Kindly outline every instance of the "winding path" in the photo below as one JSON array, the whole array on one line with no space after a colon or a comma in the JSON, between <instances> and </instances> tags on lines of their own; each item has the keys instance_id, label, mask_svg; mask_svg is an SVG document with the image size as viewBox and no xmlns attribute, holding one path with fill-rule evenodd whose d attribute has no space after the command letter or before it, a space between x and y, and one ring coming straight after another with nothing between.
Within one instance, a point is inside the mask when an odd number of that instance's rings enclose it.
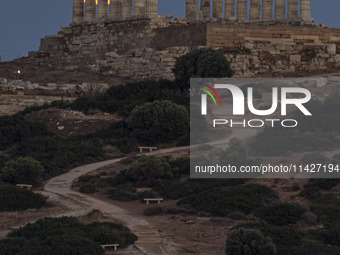
<instances>
[{"instance_id":1,"label":"winding path","mask_svg":"<svg viewBox=\"0 0 340 255\"><path fill-rule=\"evenodd\" d=\"M166 240L161 238L157 229L144 219L135 215L131 212L122 208L106 202L72 190L72 183L81 176L96 170L105 166L117 163L126 157L81 166L73 169L66 173L51 179L45 184L44 189L48 196L52 195L61 204L70 203L71 199L72 211L61 215L70 216L78 216L83 215L94 209L100 210L104 215L112 217L120 221L125 225L130 228L132 232L138 236L138 241L134 244L139 250L145 254L153 255L172 254L178 254L175 247ZM244 140L256 135L256 131L250 130L245 131L234 129L232 135L225 139L210 143L211 145L218 146L225 146L232 138L236 137ZM177 147L160 150L138 155L148 155L148 156L164 154L190 149L190 145L185 147Z\"/></svg>"},{"instance_id":2,"label":"winding path","mask_svg":"<svg viewBox=\"0 0 340 255\"><path fill-rule=\"evenodd\" d=\"M116 163L126 158L120 158L81 166L73 169L66 173L51 179L45 184L43 193L62 204L67 203L67 207L71 207L71 212L58 215L61 216L79 216L87 213L94 209L98 209L106 216L112 217L120 221L125 225L130 228L132 232L138 236L138 241L134 244L139 250L145 254L155 255L168 254L176 254L175 248L168 245L167 242L160 237L157 229L144 219L135 215L129 211L109 203L72 190L72 183L81 176L96 170L102 167ZM165 149L139 155L157 155L189 149L189 147L178 147L176 148Z\"/></svg>"}]
</instances>

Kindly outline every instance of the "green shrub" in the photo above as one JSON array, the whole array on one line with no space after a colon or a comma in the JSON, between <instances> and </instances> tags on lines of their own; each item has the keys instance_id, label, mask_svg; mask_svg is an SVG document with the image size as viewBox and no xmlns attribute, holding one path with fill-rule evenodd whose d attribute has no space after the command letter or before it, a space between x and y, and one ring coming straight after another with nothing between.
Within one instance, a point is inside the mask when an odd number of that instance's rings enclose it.
<instances>
[{"instance_id":1,"label":"green shrub","mask_svg":"<svg viewBox=\"0 0 340 255\"><path fill-rule=\"evenodd\" d=\"M21 211L32 208L40 208L46 204L46 197L39 194L34 193L31 191L18 188L14 186L6 185L0 185L0 212L7 211Z\"/></svg>"},{"instance_id":2,"label":"green shrub","mask_svg":"<svg viewBox=\"0 0 340 255\"><path fill-rule=\"evenodd\" d=\"M323 223L325 225L333 224L337 222L340 222L340 201L335 195L331 194L326 194L314 200L311 206L311 211L317 215L318 217Z\"/></svg>"},{"instance_id":3,"label":"green shrub","mask_svg":"<svg viewBox=\"0 0 340 255\"><path fill-rule=\"evenodd\" d=\"M107 193L110 198L114 200L123 201L131 201L139 199L136 193L126 189L120 189L119 187L111 190Z\"/></svg>"},{"instance_id":4,"label":"green shrub","mask_svg":"<svg viewBox=\"0 0 340 255\"><path fill-rule=\"evenodd\" d=\"M78 99L71 105L71 109L87 112L92 109L99 109L105 112L114 113L118 113L119 115L127 117L136 106L141 105L148 102L152 102L156 100L169 100L177 104L188 105L188 93L183 93L177 89L173 82L168 80L163 80L155 81L152 80L148 81L143 81L128 83L125 85L113 86L102 96L95 99L83 98Z\"/></svg>"},{"instance_id":5,"label":"green shrub","mask_svg":"<svg viewBox=\"0 0 340 255\"><path fill-rule=\"evenodd\" d=\"M79 192L87 194L92 194L96 192L97 190L95 186L91 184L84 184L86 185L82 185L79 190Z\"/></svg>"},{"instance_id":6,"label":"green shrub","mask_svg":"<svg viewBox=\"0 0 340 255\"><path fill-rule=\"evenodd\" d=\"M295 205L284 203L286 204L275 204L267 206L262 207L255 210L254 215L261 218L269 223L274 225L281 226L292 224L294 224L298 221L302 219L302 214L304 213L304 209L297 205Z\"/></svg>"},{"instance_id":7,"label":"green shrub","mask_svg":"<svg viewBox=\"0 0 340 255\"><path fill-rule=\"evenodd\" d=\"M169 142L178 139L178 137L188 134L189 130L189 114L186 108L169 101L158 101L158 100L151 103L147 103L140 106L135 107L126 121L129 127L132 131L133 136L140 141L153 145L159 143Z\"/></svg>"},{"instance_id":8,"label":"green shrub","mask_svg":"<svg viewBox=\"0 0 340 255\"><path fill-rule=\"evenodd\" d=\"M32 158L28 157L22 158L20 158L6 162L4 167L0 170L0 178L5 182L16 184L24 184L37 185L41 184L42 180L42 174L44 173L44 169L40 162Z\"/></svg>"},{"instance_id":9,"label":"green shrub","mask_svg":"<svg viewBox=\"0 0 340 255\"><path fill-rule=\"evenodd\" d=\"M260 230L265 236L269 236L273 241L277 247L286 246L297 246L301 245L302 235L296 228L285 226L274 226L269 224L265 222L251 222L243 224L242 224L235 227L234 229L241 228L247 228Z\"/></svg>"},{"instance_id":10,"label":"green shrub","mask_svg":"<svg viewBox=\"0 0 340 255\"><path fill-rule=\"evenodd\" d=\"M36 254L43 255L72 255L83 254L100 255L104 254L104 250L100 246L100 244L117 243L123 248L137 241L137 237L131 233L129 229L120 224L110 223L92 223L88 225L84 225L79 223L76 218L70 217L62 217L60 218L45 218L14 231L9 234L7 239L0 240L0 249L3 254L14 255L32 255Z\"/></svg>"},{"instance_id":11,"label":"green shrub","mask_svg":"<svg viewBox=\"0 0 340 255\"><path fill-rule=\"evenodd\" d=\"M177 59L175 65L173 69L173 73L175 74L175 82L177 86L183 90L189 89L190 85L190 78L212 78L231 77L235 73L231 68L229 63L226 58L221 51L210 48L203 48L201 49L195 49Z\"/></svg>"},{"instance_id":12,"label":"green shrub","mask_svg":"<svg viewBox=\"0 0 340 255\"><path fill-rule=\"evenodd\" d=\"M309 179L308 183L304 185L304 189L301 191L299 195L310 199L314 199L320 196L321 194L321 190L330 190L340 182L340 179L316 179L312 178L314 179Z\"/></svg>"},{"instance_id":13,"label":"green shrub","mask_svg":"<svg viewBox=\"0 0 340 255\"><path fill-rule=\"evenodd\" d=\"M172 179L173 175L169 163L165 159L157 157L150 157L144 156L138 159L138 163L132 166L126 171L120 174L125 175L123 179L131 181L137 186L142 187L152 187L157 184L159 179Z\"/></svg>"},{"instance_id":14,"label":"green shrub","mask_svg":"<svg viewBox=\"0 0 340 255\"><path fill-rule=\"evenodd\" d=\"M147 216L153 216L162 215L164 212L163 208L158 206L152 206L148 207L143 210L143 214Z\"/></svg>"},{"instance_id":15,"label":"green shrub","mask_svg":"<svg viewBox=\"0 0 340 255\"><path fill-rule=\"evenodd\" d=\"M85 145L79 141L72 138L66 139L55 137L43 137L37 136L22 144L13 151L13 155L21 157L31 157L39 161L42 166L44 167L45 171L43 175L44 179L50 178L64 172L69 168L84 164L91 162L95 159L100 159L102 156L102 150L91 147Z\"/></svg>"},{"instance_id":16,"label":"green shrub","mask_svg":"<svg viewBox=\"0 0 340 255\"><path fill-rule=\"evenodd\" d=\"M236 186L221 188L217 188L199 193L180 200L178 203L179 205L184 204L190 204L199 211L207 212L215 216L227 216L230 212L237 211L241 211L247 214L253 210L263 205L264 201L275 197L274 191L268 187L260 185L254 184L249 185L241 186Z\"/></svg>"},{"instance_id":17,"label":"green shrub","mask_svg":"<svg viewBox=\"0 0 340 255\"><path fill-rule=\"evenodd\" d=\"M253 229L239 228L231 231L228 235L226 246L226 254L229 255L276 255L277 253L275 245L269 237L265 237L259 230Z\"/></svg>"},{"instance_id":18,"label":"green shrub","mask_svg":"<svg viewBox=\"0 0 340 255\"><path fill-rule=\"evenodd\" d=\"M18 115L13 116L6 116L0 117L0 150L6 149L17 144L20 144L38 136L47 136L52 135L43 124L26 121L23 117Z\"/></svg>"}]
</instances>

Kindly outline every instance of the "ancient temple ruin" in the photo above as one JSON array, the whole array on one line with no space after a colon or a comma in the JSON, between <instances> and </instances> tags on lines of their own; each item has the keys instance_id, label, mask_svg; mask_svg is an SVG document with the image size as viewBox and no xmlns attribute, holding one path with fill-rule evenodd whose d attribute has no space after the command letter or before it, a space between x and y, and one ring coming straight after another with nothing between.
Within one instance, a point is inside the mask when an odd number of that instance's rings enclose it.
<instances>
[{"instance_id":1,"label":"ancient temple ruin","mask_svg":"<svg viewBox=\"0 0 340 255\"><path fill-rule=\"evenodd\" d=\"M275 20L298 20L306 22L312 22L311 13L311 0L276 0L274 5L274 0L206 0L201 0L199 7L197 0L186 0L186 18L189 20L195 20L219 19L224 18L231 21L246 22L272 21ZM248 1L250 5L250 7L248 11Z\"/></svg>"},{"instance_id":2,"label":"ancient temple ruin","mask_svg":"<svg viewBox=\"0 0 340 255\"><path fill-rule=\"evenodd\" d=\"M128 18L134 16L153 15L157 15L158 11L158 0L94 0L73 0L73 23L78 24L85 22L91 23L92 22L110 19L115 19Z\"/></svg>"},{"instance_id":3,"label":"ancient temple ruin","mask_svg":"<svg viewBox=\"0 0 340 255\"><path fill-rule=\"evenodd\" d=\"M241 23L248 22L270 21L277 20L299 20L305 22L312 22L311 13L311 0L276 0L274 5L274 0L201 0L199 5L198 0L185 0L186 8L186 18L192 21L216 19L224 19L232 21L236 21ZM73 23L93 22L102 20L128 18L133 16L154 15L158 15L158 0L73 0ZM250 7L248 10L248 1Z\"/></svg>"},{"instance_id":4,"label":"ancient temple ruin","mask_svg":"<svg viewBox=\"0 0 340 255\"><path fill-rule=\"evenodd\" d=\"M172 71L177 58L195 48L208 47L222 50L235 72L235 77L252 77L269 73L276 75L293 74L297 72L313 73L325 70L337 70L340 66L340 29L332 29L323 24L315 23L311 17L311 0L182 0L186 5L185 18L173 18L173 15L158 15L158 0L73 0L73 19L70 27L64 27L55 35L47 36L41 40L39 51L29 53L27 58L20 59L21 62L38 64L71 71L87 71L104 73L112 76L136 81L150 79L174 79Z\"/></svg>"}]
</instances>

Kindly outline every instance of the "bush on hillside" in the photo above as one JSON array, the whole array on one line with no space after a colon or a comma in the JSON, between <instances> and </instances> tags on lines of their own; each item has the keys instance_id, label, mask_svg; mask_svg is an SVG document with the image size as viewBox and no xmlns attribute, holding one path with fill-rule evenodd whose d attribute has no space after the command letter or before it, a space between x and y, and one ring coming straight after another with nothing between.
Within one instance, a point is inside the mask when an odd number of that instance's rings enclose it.
<instances>
[{"instance_id":1,"label":"bush on hillside","mask_svg":"<svg viewBox=\"0 0 340 255\"><path fill-rule=\"evenodd\" d=\"M286 204L275 204L258 208L254 213L254 215L261 218L267 222L274 225L281 226L292 224L294 224L298 221L302 219L302 214L304 213L304 209L297 205L295 205L284 203Z\"/></svg>"},{"instance_id":2,"label":"bush on hillside","mask_svg":"<svg viewBox=\"0 0 340 255\"><path fill-rule=\"evenodd\" d=\"M180 205L185 204L189 204L199 211L207 212L214 216L228 216L228 214L234 211L241 211L248 214L255 209L259 207L263 206L264 201L272 199L276 197L276 195L272 189L268 187L260 185L254 184L249 184L251 185L225 187L212 189L196 194L190 196L182 199L177 203Z\"/></svg>"},{"instance_id":3,"label":"bush on hillside","mask_svg":"<svg viewBox=\"0 0 340 255\"><path fill-rule=\"evenodd\" d=\"M14 186L8 185L0 185L0 212L7 211L21 211L32 208L40 208L46 204L46 197L28 190L25 190Z\"/></svg>"},{"instance_id":4,"label":"bush on hillside","mask_svg":"<svg viewBox=\"0 0 340 255\"><path fill-rule=\"evenodd\" d=\"M214 78L231 77L234 73L230 66L230 64L227 60L222 51L209 48L203 48L201 49L195 49L177 59L175 65L173 69L173 73L175 74L175 81L176 85L183 90L187 90L190 86L190 78Z\"/></svg>"},{"instance_id":5,"label":"bush on hillside","mask_svg":"<svg viewBox=\"0 0 340 255\"><path fill-rule=\"evenodd\" d=\"M41 184L42 180L43 180L42 176L44 172L44 169L40 162L30 157L20 157L17 159L6 162L4 167L0 171L0 178L5 182L16 184L24 184L37 185Z\"/></svg>"},{"instance_id":6,"label":"bush on hillside","mask_svg":"<svg viewBox=\"0 0 340 255\"><path fill-rule=\"evenodd\" d=\"M269 237L265 237L259 230L253 229L239 228L231 231L228 235L226 246L226 254L229 255L276 255L277 253L275 245Z\"/></svg>"},{"instance_id":7,"label":"bush on hillside","mask_svg":"<svg viewBox=\"0 0 340 255\"><path fill-rule=\"evenodd\" d=\"M133 109L129 118L126 120L129 127L132 131L133 136L140 141L153 145L155 144L173 141L184 135L188 134L189 130L189 114L186 108L169 101L156 101L144 104Z\"/></svg>"},{"instance_id":8,"label":"bush on hillside","mask_svg":"<svg viewBox=\"0 0 340 255\"><path fill-rule=\"evenodd\" d=\"M14 255L31 255L35 254L44 255L75 255L80 254L103 255L104 251L100 246L100 244L118 243L123 248L137 241L137 237L131 233L129 229L120 224L103 222L104 223L92 223L88 225L80 224L76 218L70 217L62 217L60 218L45 218L14 231L9 234L7 239L0 240L0 249L3 254Z\"/></svg>"}]
</instances>

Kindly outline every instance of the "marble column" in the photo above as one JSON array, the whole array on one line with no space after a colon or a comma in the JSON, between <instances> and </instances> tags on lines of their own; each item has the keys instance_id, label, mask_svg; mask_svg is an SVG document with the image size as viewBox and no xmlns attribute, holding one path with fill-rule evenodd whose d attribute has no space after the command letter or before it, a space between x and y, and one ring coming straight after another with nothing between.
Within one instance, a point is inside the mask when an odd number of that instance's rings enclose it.
<instances>
[{"instance_id":1,"label":"marble column","mask_svg":"<svg viewBox=\"0 0 340 255\"><path fill-rule=\"evenodd\" d=\"M94 22L96 19L96 1L94 0L86 0L85 7L85 21L88 22Z\"/></svg>"},{"instance_id":2,"label":"marble column","mask_svg":"<svg viewBox=\"0 0 340 255\"><path fill-rule=\"evenodd\" d=\"M112 19L117 19L121 18L122 14L122 4L121 0L110 0L110 8L109 17Z\"/></svg>"},{"instance_id":3,"label":"marble column","mask_svg":"<svg viewBox=\"0 0 340 255\"><path fill-rule=\"evenodd\" d=\"M263 0L262 3L262 21L269 21L273 20L273 0Z\"/></svg>"},{"instance_id":4,"label":"marble column","mask_svg":"<svg viewBox=\"0 0 340 255\"><path fill-rule=\"evenodd\" d=\"M285 20L286 18L286 0L276 0L275 3L275 20Z\"/></svg>"},{"instance_id":5,"label":"marble column","mask_svg":"<svg viewBox=\"0 0 340 255\"><path fill-rule=\"evenodd\" d=\"M299 13L299 0L288 0L288 15L287 15L290 20L298 19Z\"/></svg>"},{"instance_id":6,"label":"marble column","mask_svg":"<svg viewBox=\"0 0 340 255\"><path fill-rule=\"evenodd\" d=\"M225 18L232 21L235 21L236 17L235 16L235 0L225 0Z\"/></svg>"},{"instance_id":7,"label":"marble column","mask_svg":"<svg viewBox=\"0 0 340 255\"><path fill-rule=\"evenodd\" d=\"M215 18L223 18L223 0L213 0L212 17Z\"/></svg>"},{"instance_id":8,"label":"marble column","mask_svg":"<svg viewBox=\"0 0 340 255\"><path fill-rule=\"evenodd\" d=\"M238 0L237 3L237 20L240 22L247 22L248 20L248 15L247 0Z\"/></svg>"},{"instance_id":9,"label":"marble column","mask_svg":"<svg viewBox=\"0 0 340 255\"><path fill-rule=\"evenodd\" d=\"M98 20L104 20L108 18L108 1L106 0L98 0L98 10L97 17L98 15Z\"/></svg>"},{"instance_id":10,"label":"marble column","mask_svg":"<svg viewBox=\"0 0 340 255\"><path fill-rule=\"evenodd\" d=\"M73 13L72 22L75 23L80 23L84 22L84 0L73 0Z\"/></svg>"},{"instance_id":11,"label":"marble column","mask_svg":"<svg viewBox=\"0 0 340 255\"><path fill-rule=\"evenodd\" d=\"M211 12L210 0L201 0L201 6L200 10L201 10L203 15L203 19L210 19L211 17L211 15L210 10Z\"/></svg>"},{"instance_id":12,"label":"marble column","mask_svg":"<svg viewBox=\"0 0 340 255\"><path fill-rule=\"evenodd\" d=\"M311 17L311 0L300 0L300 18L304 21L310 22L314 20Z\"/></svg>"},{"instance_id":13,"label":"marble column","mask_svg":"<svg viewBox=\"0 0 340 255\"><path fill-rule=\"evenodd\" d=\"M133 16L133 1L131 0L122 0L122 16L123 18L127 18Z\"/></svg>"},{"instance_id":14,"label":"marble column","mask_svg":"<svg viewBox=\"0 0 340 255\"><path fill-rule=\"evenodd\" d=\"M149 15L157 15L158 13L158 0L146 0L146 14Z\"/></svg>"},{"instance_id":15,"label":"marble column","mask_svg":"<svg viewBox=\"0 0 340 255\"><path fill-rule=\"evenodd\" d=\"M189 21L190 18L191 20L192 12L194 12L198 10L197 1L198 0L186 0L186 17Z\"/></svg>"},{"instance_id":16,"label":"marble column","mask_svg":"<svg viewBox=\"0 0 340 255\"><path fill-rule=\"evenodd\" d=\"M146 9L146 0L134 0L134 15L137 16L145 15Z\"/></svg>"},{"instance_id":17,"label":"marble column","mask_svg":"<svg viewBox=\"0 0 340 255\"><path fill-rule=\"evenodd\" d=\"M250 22L256 22L260 21L261 17L261 0L252 0L250 1L250 5L249 18Z\"/></svg>"}]
</instances>

